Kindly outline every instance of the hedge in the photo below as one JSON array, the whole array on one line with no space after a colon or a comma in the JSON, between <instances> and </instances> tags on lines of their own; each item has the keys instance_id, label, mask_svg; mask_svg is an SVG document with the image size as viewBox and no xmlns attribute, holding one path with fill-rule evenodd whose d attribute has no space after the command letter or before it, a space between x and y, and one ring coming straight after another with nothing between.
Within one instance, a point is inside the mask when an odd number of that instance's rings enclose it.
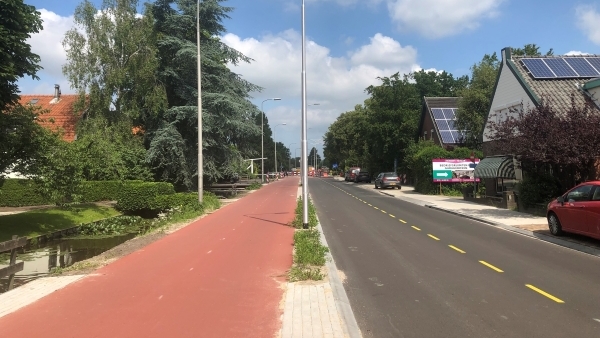
<instances>
[{"instance_id":1,"label":"hedge","mask_svg":"<svg viewBox=\"0 0 600 338\"><path fill-rule=\"evenodd\" d=\"M52 204L52 202L38 193L36 185L34 181L26 179L6 179L0 182L0 207L13 207L43 205ZM142 183L142 181L83 181L83 190L82 202L115 201L117 198L118 191L125 185Z\"/></svg>"},{"instance_id":2,"label":"hedge","mask_svg":"<svg viewBox=\"0 0 600 338\"><path fill-rule=\"evenodd\" d=\"M162 210L164 207L164 200L156 197L163 195L171 195L176 193L174 187L171 183L163 182L142 182L124 185L117 193L117 209L126 212L153 211Z\"/></svg>"},{"instance_id":3,"label":"hedge","mask_svg":"<svg viewBox=\"0 0 600 338\"><path fill-rule=\"evenodd\" d=\"M38 193L34 182L26 179L6 179L0 181L0 207L11 207L30 206L51 204L51 202Z\"/></svg>"}]
</instances>

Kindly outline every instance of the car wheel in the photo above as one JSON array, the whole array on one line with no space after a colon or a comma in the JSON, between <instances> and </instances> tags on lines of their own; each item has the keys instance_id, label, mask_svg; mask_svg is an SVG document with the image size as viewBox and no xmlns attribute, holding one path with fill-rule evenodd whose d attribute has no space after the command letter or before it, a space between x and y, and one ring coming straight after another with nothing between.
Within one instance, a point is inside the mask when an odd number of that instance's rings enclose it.
<instances>
[{"instance_id":1,"label":"car wheel","mask_svg":"<svg viewBox=\"0 0 600 338\"><path fill-rule=\"evenodd\" d=\"M375 189L378 189L377 183L375 183Z\"/></svg>"},{"instance_id":2,"label":"car wheel","mask_svg":"<svg viewBox=\"0 0 600 338\"><path fill-rule=\"evenodd\" d=\"M559 236L563 234L563 232L562 227L558 218L556 214L552 213L551 212L548 216L548 221L549 229L552 235Z\"/></svg>"},{"instance_id":3,"label":"car wheel","mask_svg":"<svg viewBox=\"0 0 600 338\"><path fill-rule=\"evenodd\" d=\"M399 186L395 187L399 190L402 188Z\"/></svg>"}]
</instances>

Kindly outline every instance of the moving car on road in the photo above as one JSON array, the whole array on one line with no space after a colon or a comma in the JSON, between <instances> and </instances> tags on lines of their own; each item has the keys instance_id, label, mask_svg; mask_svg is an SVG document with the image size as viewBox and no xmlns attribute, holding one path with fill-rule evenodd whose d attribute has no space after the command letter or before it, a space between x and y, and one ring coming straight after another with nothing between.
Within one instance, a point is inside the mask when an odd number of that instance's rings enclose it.
<instances>
[{"instance_id":1,"label":"moving car on road","mask_svg":"<svg viewBox=\"0 0 600 338\"><path fill-rule=\"evenodd\" d=\"M595 238L600 240L600 181L590 181L578 185L548 204L547 209L547 218L550 231L553 235L558 236L566 232L579 234Z\"/></svg>"},{"instance_id":2,"label":"moving car on road","mask_svg":"<svg viewBox=\"0 0 600 338\"><path fill-rule=\"evenodd\" d=\"M395 172L382 172L376 177L375 182L375 189L382 188L387 188L389 187L394 188L401 189L401 185L400 180L398 176Z\"/></svg>"}]
</instances>

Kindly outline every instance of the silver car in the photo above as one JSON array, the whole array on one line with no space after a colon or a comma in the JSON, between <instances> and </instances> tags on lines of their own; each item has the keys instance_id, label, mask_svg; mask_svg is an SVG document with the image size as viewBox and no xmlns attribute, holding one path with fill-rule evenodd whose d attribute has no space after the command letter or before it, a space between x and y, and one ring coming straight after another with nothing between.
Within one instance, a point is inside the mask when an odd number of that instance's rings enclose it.
<instances>
[{"instance_id":1,"label":"silver car","mask_svg":"<svg viewBox=\"0 0 600 338\"><path fill-rule=\"evenodd\" d=\"M397 174L393 172L382 172L376 177L375 182L375 189L382 188L387 188L389 187L394 188L401 189L401 183L399 178Z\"/></svg>"}]
</instances>

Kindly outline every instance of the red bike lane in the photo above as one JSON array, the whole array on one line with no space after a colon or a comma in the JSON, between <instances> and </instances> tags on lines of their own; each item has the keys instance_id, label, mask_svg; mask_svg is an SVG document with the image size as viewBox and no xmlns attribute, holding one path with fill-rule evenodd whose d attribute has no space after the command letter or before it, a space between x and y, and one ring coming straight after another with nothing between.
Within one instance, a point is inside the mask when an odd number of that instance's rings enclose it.
<instances>
[{"instance_id":1,"label":"red bike lane","mask_svg":"<svg viewBox=\"0 0 600 338\"><path fill-rule=\"evenodd\" d=\"M292 263L293 228L286 226L293 220L298 186L298 178L288 178L270 184L168 236L112 263L81 280L51 294L30 305L0 319L0 335L4 337L275 337L280 328L282 311L280 304L283 296L286 274Z\"/></svg>"}]
</instances>

